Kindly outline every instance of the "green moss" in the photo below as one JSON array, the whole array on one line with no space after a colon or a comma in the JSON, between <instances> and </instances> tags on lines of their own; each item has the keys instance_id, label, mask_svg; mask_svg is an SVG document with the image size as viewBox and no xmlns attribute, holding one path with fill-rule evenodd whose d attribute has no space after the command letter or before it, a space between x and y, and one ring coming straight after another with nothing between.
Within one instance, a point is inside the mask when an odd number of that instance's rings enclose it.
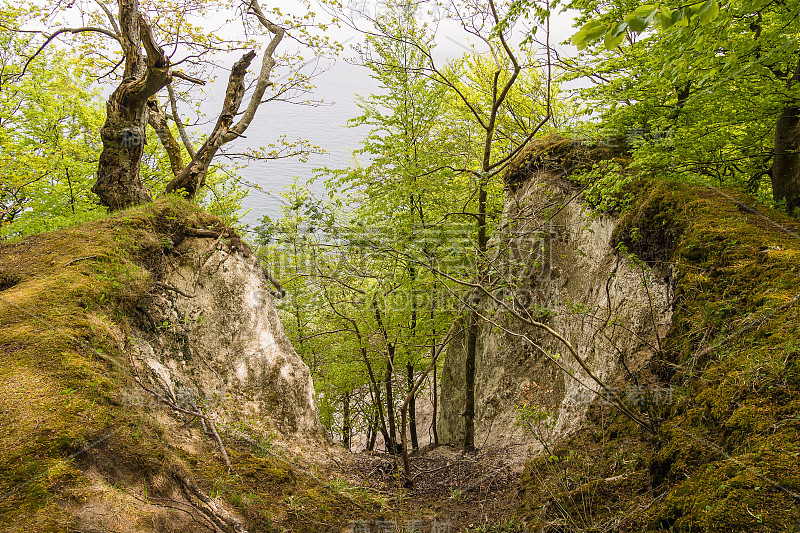
<instances>
[{"instance_id":1,"label":"green moss","mask_svg":"<svg viewBox=\"0 0 800 533\"><path fill-rule=\"evenodd\" d=\"M529 143L509 164L503 175L505 185L512 191L516 190L529 176L531 172L539 171L554 172L571 179L584 171L591 169L593 165L599 161L622 155L619 150L613 150L607 145L601 145L589 144L555 134L548 135Z\"/></svg>"},{"instance_id":2,"label":"green moss","mask_svg":"<svg viewBox=\"0 0 800 533\"><path fill-rule=\"evenodd\" d=\"M124 495L136 490L154 497L171 497L175 484L165 483L173 470L187 471L207 493L218 496L240 511L250 531L270 531L272 527L298 531L318 531L320 522L341 529L351 517L374 511L368 497L358 503L327 490L319 480L294 472L289 466L246 445L232 442L227 447L235 466L230 474L214 452L193 454L171 447L169 437L148 408L131 409L128 396L135 387L124 342L128 316L161 273L163 252L182 240L187 227L220 227L219 220L178 199L164 199L154 203L121 212L95 222L0 245L0 483L0 530L35 532L76 529L71 511L90 498L97 498L98 483L120 488ZM308 502L302 513L286 514L286 499L293 496ZM125 521L142 523L145 529L155 527L151 521L133 509ZM115 496L107 492L100 500Z\"/></svg>"},{"instance_id":3,"label":"green moss","mask_svg":"<svg viewBox=\"0 0 800 533\"><path fill-rule=\"evenodd\" d=\"M558 478L541 461L529 463L524 485L529 517L536 517L533 507L563 508L563 515L578 515L584 523L597 526L617 515L619 531L797 531L800 527L800 393L798 339L800 335L800 262L800 240L797 221L763 208L758 216L746 207L753 202L738 193L641 180L635 186L637 200L620 221L613 238L653 266L675 265L670 272L675 294L672 327L651 367L662 386L681 391L659 414L659 435L631 440L634 431L619 431L611 421L591 417L589 426L563 445L575 449L594 450L593 471L581 487L554 492L555 496L535 492L534 485ZM593 491L608 501L600 480L626 472L613 458L613 450L628 449L629 461L646 465L646 479L637 481L643 495L582 508L572 495ZM568 467L566 477L571 480L579 474L580 468ZM608 445L601 452L592 447L598 440ZM618 413L607 412L611 420L624 420ZM555 523L552 511L542 523Z\"/></svg>"}]
</instances>

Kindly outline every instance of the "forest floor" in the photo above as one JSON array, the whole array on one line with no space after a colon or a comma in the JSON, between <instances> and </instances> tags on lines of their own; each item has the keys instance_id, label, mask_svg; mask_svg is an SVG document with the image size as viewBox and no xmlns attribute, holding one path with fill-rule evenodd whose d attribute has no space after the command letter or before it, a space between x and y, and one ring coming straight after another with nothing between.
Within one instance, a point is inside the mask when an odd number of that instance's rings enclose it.
<instances>
[{"instance_id":1,"label":"forest floor","mask_svg":"<svg viewBox=\"0 0 800 533\"><path fill-rule=\"evenodd\" d=\"M454 533L461 531L478 532L514 532L523 530L513 517L520 504L518 493L522 463L512 449L484 449L468 452L446 445L425 447L411 457L413 489L403 488L402 458L382 453L364 453L343 454L336 459L337 468L327 473L353 487L384 496L392 502L390 517L378 517L373 520L363 520L352 523L350 529L353 533L381 532Z\"/></svg>"}]
</instances>

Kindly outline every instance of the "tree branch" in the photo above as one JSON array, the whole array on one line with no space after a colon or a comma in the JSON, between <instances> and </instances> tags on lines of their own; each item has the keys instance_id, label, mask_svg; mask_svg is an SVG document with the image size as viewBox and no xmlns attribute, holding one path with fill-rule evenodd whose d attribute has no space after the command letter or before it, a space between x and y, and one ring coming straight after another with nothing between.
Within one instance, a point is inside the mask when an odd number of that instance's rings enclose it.
<instances>
[{"instance_id":1,"label":"tree branch","mask_svg":"<svg viewBox=\"0 0 800 533\"><path fill-rule=\"evenodd\" d=\"M118 41L119 40L119 36L121 32L119 27L112 12L108 8L101 0L95 0L95 1L105 13L113 29L117 36Z\"/></svg>"},{"instance_id":2,"label":"tree branch","mask_svg":"<svg viewBox=\"0 0 800 533\"><path fill-rule=\"evenodd\" d=\"M190 76L182 72L173 70L170 74L175 78L179 78L190 82L199 85L203 86L207 83L204 80Z\"/></svg>"},{"instance_id":3,"label":"tree branch","mask_svg":"<svg viewBox=\"0 0 800 533\"><path fill-rule=\"evenodd\" d=\"M149 114L148 115L148 122L155 131L169 158L173 175L177 175L184 167L180 145L174 137L167 123L166 117L162 112L154 95L148 101Z\"/></svg>"},{"instance_id":4,"label":"tree branch","mask_svg":"<svg viewBox=\"0 0 800 533\"><path fill-rule=\"evenodd\" d=\"M145 101L155 94L162 88L171 81L171 74L169 66L169 60L161 47L157 45L151 27L143 15L139 13L138 18L141 43L147 54L147 66L144 76L137 78L125 87L127 99L134 104Z\"/></svg>"},{"instance_id":5,"label":"tree branch","mask_svg":"<svg viewBox=\"0 0 800 533\"><path fill-rule=\"evenodd\" d=\"M269 78L276 62L274 55L276 49L285 34L284 30L267 19L256 0L251 0L248 12L255 15L259 21L273 36L270 42L265 49L261 67L254 90L247 108L238 122L225 134L223 142L229 142L242 135L252 121L261 102L266 88L273 84Z\"/></svg>"},{"instance_id":6,"label":"tree branch","mask_svg":"<svg viewBox=\"0 0 800 533\"><path fill-rule=\"evenodd\" d=\"M183 414L199 418L208 422L211 431L216 441L220 448L221 453L229 469L230 469L232 465L224 445L217 431L216 426L211 418L201 412L184 409L178 406L174 403L158 393L146 387L138 376L134 377L134 379L141 388L153 395L160 401L172 409Z\"/></svg>"},{"instance_id":7,"label":"tree branch","mask_svg":"<svg viewBox=\"0 0 800 533\"><path fill-rule=\"evenodd\" d=\"M172 83L171 82L166 85L168 93L173 119L177 127L183 143L189 155L193 160L196 156L196 152L189 138L184 125L182 121L180 120L177 108L177 100Z\"/></svg>"},{"instance_id":8,"label":"tree branch","mask_svg":"<svg viewBox=\"0 0 800 533\"><path fill-rule=\"evenodd\" d=\"M47 37L45 41L27 61L19 75L24 75L29 65L45 48L54 38L63 33L69 33L76 34L86 32L95 32L103 34L116 40L119 42L120 40L119 36L104 28L100 27L81 27L79 28L63 28L58 30Z\"/></svg>"},{"instance_id":9,"label":"tree branch","mask_svg":"<svg viewBox=\"0 0 800 533\"><path fill-rule=\"evenodd\" d=\"M206 173L211 162L220 147L225 142L225 137L229 130L234 118L237 114L245 92L244 77L250 64L255 56L255 52L251 51L243 56L233 67L230 75L226 95L219 118L212 132L188 165L167 185L166 192L170 193L183 190L192 198L204 184Z\"/></svg>"}]
</instances>

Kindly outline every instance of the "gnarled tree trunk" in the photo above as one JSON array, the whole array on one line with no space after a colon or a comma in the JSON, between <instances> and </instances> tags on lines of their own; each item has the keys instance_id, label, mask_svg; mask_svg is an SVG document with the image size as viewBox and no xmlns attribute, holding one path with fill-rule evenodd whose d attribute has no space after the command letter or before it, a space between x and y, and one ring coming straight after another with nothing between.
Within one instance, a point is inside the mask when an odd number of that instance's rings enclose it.
<instances>
[{"instance_id":1,"label":"gnarled tree trunk","mask_svg":"<svg viewBox=\"0 0 800 533\"><path fill-rule=\"evenodd\" d=\"M147 100L171 80L169 61L164 52L155 42L150 26L139 11L138 0L119 0L119 39L125 58L124 79L110 97L107 103L107 120L100 132L103 146L98 166L97 181L92 189L100 198L102 204L113 210L139 204L150 200L150 195L141 181L139 173L149 115ZM142 54L142 45L146 51L146 59Z\"/></svg>"},{"instance_id":2,"label":"gnarled tree trunk","mask_svg":"<svg viewBox=\"0 0 800 533\"><path fill-rule=\"evenodd\" d=\"M140 165L146 139L146 127L150 122L169 156L174 177L166 187L167 192L183 191L188 197L193 197L204 184L210 164L221 146L241 136L253 119L267 88L271 85L270 74L276 62L274 53L284 34L284 30L267 19L256 0L250 0L248 13L254 15L273 37L265 49L261 67L247 109L240 110L245 91L244 78L256 52L247 52L234 66L230 75L224 104L214 129L205 142L196 152L190 144L184 130L180 127L180 133L191 159L188 164L184 165L180 146L168 128L165 115L161 111L155 98L156 93L171 83L173 76L198 84L205 83L178 72L171 71L169 59L156 43L150 26L139 10L138 0L119 0L119 24L111 20L115 31L101 30L119 41L123 49L125 64L124 79L107 101L107 118L101 133L103 148L98 166L97 181L92 189L100 198L100 202L112 211L150 201L150 194L140 178ZM175 121L179 123L173 94L170 93ZM98 30L91 28L83 28L69 31Z\"/></svg>"}]
</instances>

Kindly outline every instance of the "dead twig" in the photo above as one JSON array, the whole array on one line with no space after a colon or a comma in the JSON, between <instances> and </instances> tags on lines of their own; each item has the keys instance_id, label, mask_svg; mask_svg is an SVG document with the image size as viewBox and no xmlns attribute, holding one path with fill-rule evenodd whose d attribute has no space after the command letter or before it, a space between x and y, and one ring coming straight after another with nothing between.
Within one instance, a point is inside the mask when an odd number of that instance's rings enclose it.
<instances>
[{"instance_id":1,"label":"dead twig","mask_svg":"<svg viewBox=\"0 0 800 533\"><path fill-rule=\"evenodd\" d=\"M184 230L187 235L196 237L209 238L217 238L221 236L224 232L217 231L203 228L194 228L188 227Z\"/></svg>"},{"instance_id":2,"label":"dead twig","mask_svg":"<svg viewBox=\"0 0 800 533\"><path fill-rule=\"evenodd\" d=\"M206 422L208 425L209 430L216 440L229 471L232 467L227 451L217 430L214 421L209 417L202 413L181 408L174 403L158 393L146 387L138 376L135 376L134 379L141 388L154 396L160 401L172 409L183 414L196 417Z\"/></svg>"},{"instance_id":3,"label":"dead twig","mask_svg":"<svg viewBox=\"0 0 800 533\"><path fill-rule=\"evenodd\" d=\"M90 255L92 256L87 256L74 259L66 263L64 266L65 267L69 266L80 261L91 259L100 258L105 258L108 256L98 255Z\"/></svg>"},{"instance_id":4,"label":"dead twig","mask_svg":"<svg viewBox=\"0 0 800 533\"><path fill-rule=\"evenodd\" d=\"M180 484L184 494L190 502L192 495L202 502L207 508L207 510L197 507L204 514L219 528L224 531L232 531L236 533L248 533L241 524L226 511L220 507L194 483L191 478L177 471L172 472L174 477Z\"/></svg>"},{"instance_id":5,"label":"dead twig","mask_svg":"<svg viewBox=\"0 0 800 533\"><path fill-rule=\"evenodd\" d=\"M154 282L152 286L160 288L170 291L175 292L187 298L195 298L197 294L189 294L182 290L178 288L168 284L161 282Z\"/></svg>"}]
</instances>

